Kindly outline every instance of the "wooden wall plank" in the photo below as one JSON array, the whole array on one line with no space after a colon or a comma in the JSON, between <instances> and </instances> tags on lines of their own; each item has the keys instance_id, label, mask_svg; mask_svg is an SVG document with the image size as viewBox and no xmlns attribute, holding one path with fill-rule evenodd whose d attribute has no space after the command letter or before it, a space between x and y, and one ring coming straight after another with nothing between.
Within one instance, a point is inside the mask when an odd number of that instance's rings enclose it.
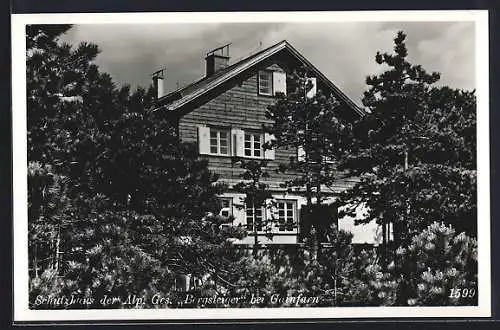
<instances>
[{"instance_id":1,"label":"wooden wall plank","mask_svg":"<svg viewBox=\"0 0 500 330\"><path fill-rule=\"evenodd\" d=\"M258 95L257 74L255 73L242 81L236 82L228 89L179 119L179 135L182 142L198 143L197 126L201 124L209 126L221 126L229 128L240 128L244 130L261 130L263 123L269 124L270 122L265 115L266 108L275 102L275 97ZM209 168L220 175L220 180L233 182L240 179L240 174L244 171L236 164L231 164L231 157L212 156L202 155L209 160ZM285 181L290 179L294 176L275 172L279 164L288 162L290 158L296 156L296 150L277 149L275 153L275 160L269 163L269 170L270 177L266 180L275 188ZM337 189L344 189L350 184L340 180Z\"/></svg>"}]
</instances>

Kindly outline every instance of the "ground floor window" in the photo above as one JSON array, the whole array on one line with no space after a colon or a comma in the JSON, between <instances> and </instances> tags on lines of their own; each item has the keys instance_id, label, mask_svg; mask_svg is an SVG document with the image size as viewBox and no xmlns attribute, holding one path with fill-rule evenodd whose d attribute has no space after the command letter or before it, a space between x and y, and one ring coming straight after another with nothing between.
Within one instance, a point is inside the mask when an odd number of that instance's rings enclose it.
<instances>
[{"instance_id":1,"label":"ground floor window","mask_svg":"<svg viewBox=\"0 0 500 330\"><path fill-rule=\"evenodd\" d=\"M245 207L246 221L247 229L250 231L262 231L263 227L263 223L265 220L265 209L262 205L261 207L249 206L248 205Z\"/></svg>"},{"instance_id":2,"label":"ground floor window","mask_svg":"<svg viewBox=\"0 0 500 330\"><path fill-rule=\"evenodd\" d=\"M260 231L272 229L272 231L287 232L296 231L298 226L298 220L297 201L293 200L276 200L267 210L265 206L255 207L246 206L245 208L246 226L249 231ZM269 222L271 229L263 224ZM271 217L268 220L266 215Z\"/></svg>"},{"instance_id":3,"label":"ground floor window","mask_svg":"<svg viewBox=\"0 0 500 330\"><path fill-rule=\"evenodd\" d=\"M296 228L297 222L297 209L296 211L297 206L295 201L279 200L276 202L278 213L278 219L279 231L292 231Z\"/></svg>"},{"instance_id":4,"label":"ground floor window","mask_svg":"<svg viewBox=\"0 0 500 330\"><path fill-rule=\"evenodd\" d=\"M179 292L188 292L195 286L195 282L194 277L190 274L177 274L175 278L175 290Z\"/></svg>"},{"instance_id":5,"label":"ground floor window","mask_svg":"<svg viewBox=\"0 0 500 330\"><path fill-rule=\"evenodd\" d=\"M228 218L233 215L232 204L232 198L226 198L222 197L221 199L220 197L220 202L221 208L219 212L219 215Z\"/></svg>"}]
</instances>

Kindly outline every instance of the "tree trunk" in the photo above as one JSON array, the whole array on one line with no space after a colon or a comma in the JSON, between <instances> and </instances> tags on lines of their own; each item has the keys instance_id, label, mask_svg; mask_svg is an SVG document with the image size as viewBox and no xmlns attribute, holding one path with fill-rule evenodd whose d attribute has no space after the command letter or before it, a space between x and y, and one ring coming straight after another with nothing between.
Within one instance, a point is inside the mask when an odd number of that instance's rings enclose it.
<instances>
[{"instance_id":1,"label":"tree trunk","mask_svg":"<svg viewBox=\"0 0 500 330\"><path fill-rule=\"evenodd\" d=\"M338 305L337 300L337 275L335 270L334 287L334 306L337 306Z\"/></svg>"},{"instance_id":2,"label":"tree trunk","mask_svg":"<svg viewBox=\"0 0 500 330\"><path fill-rule=\"evenodd\" d=\"M316 187L317 191L316 192L316 196L317 200L316 203L317 205L321 205L321 186L319 183Z\"/></svg>"},{"instance_id":3,"label":"tree trunk","mask_svg":"<svg viewBox=\"0 0 500 330\"><path fill-rule=\"evenodd\" d=\"M38 251L37 244L35 244L34 247L34 266L35 274L35 278L37 278L39 277L38 270L38 257L37 255Z\"/></svg>"},{"instance_id":4,"label":"tree trunk","mask_svg":"<svg viewBox=\"0 0 500 330\"><path fill-rule=\"evenodd\" d=\"M312 201L312 194L311 187L309 183L307 183L306 186L306 195L307 201L308 211L309 215L311 213Z\"/></svg>"},{"instance_id":5,"label":"tree trunk","mask_svg":"<svg viewBox=\"0 0 500 330\"><path fill-rule=\"evenodd\" d=\"M58 275L59 271L59 265L60 247L60 226L58 226L58 230L56 238L55 254L54 265L54 269Z\"/></svg>"},{"instance_id":6,"label":"tree trunk","mask_svg":"<svg viewBox=\"0 0 500 330\"><path fill-rule=\"evenodd\" d=\"M408 165L409 167L408 160L409 156L408 149L405 149L404 158L404 169L405 171L408 170Z\"/></svg>"},{"instance_id":7,"label":"tree trunk","mask_svg":"<svg viewBox=\"0 0 500 330\"><path fill-rule=\"evenodd\" d=\"M385 271L387 268L387 259L388 243L387 234L388 236L387 223L384 221L382 224L382 266Z\"/></svg>"},{"instance_id":8,"label":"tree trunk","mask_svg":"<svg viewBox=\"0 0 500 330\"><path fill-rule=\"evenodd\" d=\"M325 233L321 232L320 232L319 228L317 228L316 233L316 240L318 245L317 252L318 250L317 257L319 261L322 255L323 249L322 235ZM321 204L321 190L320 185L319 183L316 187L316 197L317 199L316 204L319 211L319 207ZM315 222L317 225L320 221L324 221L324 219L316 219ZM322 225L318 225L318 227L322 228ZM318 217L318 210L316 213Z\"/></svg>"},{"instance_id":9,"label":"tree trunk","mask_svg":"<svg viewBox=\"0 0 500 330\"><path fill-rule=\"evenodd\" d=\"M256 221L256 213L255 200L256 199L252 198L252 205L253 229L254 238L253 255L255 257L257 257L258 251L258 240L257 229L258 225ZM255 181L254 184L255 186Z\"/></svg>"},{"instance_id":10,"label":"tree trunk","mask_svg":"<svg viewBox=\"0 0 500 330\"><path fill-rule=\"evenodd\" d=\"M257 257L258 251L258 240L255 220L254 221L253 229L254 235L254 241L253 254L254 258ZM254 219L255 219L255 215L254 214Z\"/></svg>"},{"instance_id":11,"label":"tree trunk","mask_svg":"<svg viewBox=\"0 0 500 330\"><path fill-rule=\"evenodd\" d=\"M406 198L406 217L405 221L402 222L399 227L400 231L400 233L404 233L405 237L400 237L400 242L404 239L405 241L409 233L408 232L408 226L406 225L410 214L411 208L410 204ZM409 154L408 147L405 151L405 161L404 168L405 172L408 171L409 167Z\"/></svg>"}]
</instances>

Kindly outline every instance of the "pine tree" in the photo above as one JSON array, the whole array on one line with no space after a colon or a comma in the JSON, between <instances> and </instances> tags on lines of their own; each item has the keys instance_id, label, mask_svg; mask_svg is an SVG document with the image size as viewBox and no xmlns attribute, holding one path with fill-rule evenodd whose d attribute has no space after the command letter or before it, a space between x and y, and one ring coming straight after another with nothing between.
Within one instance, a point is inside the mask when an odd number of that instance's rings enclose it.
<instances>
[{"instance_id":1,"label":"pine tree","mask_svg":"<svg viewBox=\"0 0 500 330\"><path fill-rule=\"evenodd\" d=\"M90 307L102 308L97 299L105 294L121 297L131 294L147 296L156 293L172 294L176 275L189 273L196 276L214 278L223 282L232 261L230 238L238 235L238 231L220 226L224 220L217 216L219 187L216 176L208 170L206 161L199 159L195 146L179 142L171 123L163 114L150 111L154 101L152 87L131 92L128 86L117 88L109 75L101 72L92 62L99 51L96 45L83 43L76 48L58 41L59 36L71 27L36 25L27 28L28 158L30 162L29 197L29 223L31 230L30 263L35 273L47 255L55 255L52 264L56 264L34 278L30 290L31 297L41 294L73 294L95 300Z\"/></svg>"},{"instance_id":2,"label":"pine tree","mask_svg":"<svg viewBox=\"0 0 500 330\"><path fill-rule=\"evenodd\" d=\"M86 76L91 72L96 70L96 66L91 63L99 52L97 45L82 43L75 50L69 44L59 43L58 39L60 35L68 30L70 26L49 25L32 25L27 27L26 41L27 45L27 108L28 130L28 159L40 161L43 165L51 163L57 172L67 172L72 159L67 154L74 154L79 145L78 133L85 129L89 114L84 109L82 93L85 89L86 82L91 82Z\"/></svg>"},{"instance_id":3,"label":"pine tree","mask_svg":"<svg viewBox=\"0 0 500 330\"><path fill-rule=\"evenodd\" d=\"M434 221L443 221L475 237L475 194L476 188L475 159L475 94L432 85L439 80L439 73L428 73L419 65L414 65L407 61L406 35L400 31L395 38L395 54L377 53L375 61L387 68L382 74L367 77L368 88L362 101L370 113L353 126L350 148L343 158L341 169L348 169L350 175L359 176L360 182L344 193L338 203L347 206L339 216L346 214L353 215L358 206L365 205L367 216L359 222L377 221L382 226L384 243L388 241L393 230L395 247L409 243L412 238Z\"/></svg>"},{"instance_id":4,"label":"pine tree","mask_svg":"<svg viewBox=\"0 0 500 330\"><path fill-rule=\"evenodd\" d=\"M237 192L243 193L245 197L241 199L242 204L235 206L246 210L249 208L254 212L270 210L271 218L263 217L261 221L257 221L251 224L251 229L247 226L247 230L251 230L254 237L254 245L253 243L254 256L260 247L258 232L263 232L271 240L273 236L272 231L277 219L272 218L274 205L273 197L268 184L262 181L270 176L266 168L268 164L268 160L247 160L240 158L234 158L232 163L239 163L244 172L240 174L242 180L232 188Z\"/></svg>"},{"instance_id":5,"label":"pine tree","mask_svg":"<svg viewBox=\"0 0 500 330\"><path fill-rule=\"evenodd\" d=\"M58 272L61 264L61 231L65 231L68 224L66 220L70 207L69 200L66 194L67 190L67 181L63 176L53 173L51 165L42 166L37 162L29 162L28 167L28 234L29 254L30 258L29 265L31 276L37 278L46 270L52 270L56 273Z\"/></svg>"},{"instance_id":6,"label":"pine tree","mask_svg":"<svg viewBox=\"0 0 500 330\"><path fill-rule=\"evenodd\" d=\"M80 154L81 143L78 137L89 129L86 125L89 116L85 114L82 93L86 74L95 67L91 63L99 51L95 45L83 43L74 50L70 45L59 42L59 36L67 31L72 26L66 25L31 25L26 27L27 101L27 131L29 170L29 221L33 234L42 237L48 235L49 242L41 242L33 237L30 259L35 269L35 276L41 275L36 269L41 265L39 261L49 258L39 249L48 244L52 250L50 260L53 260L50 267L44 267L40 270L52 269L59 274L65 255L64 234L71 226L72 211L71 206L76 180L72 180L72 170L82 165L75 160ZM51 215L46 214L50 210Z\"/></svg>"},{"instance_id":7,"label":"pine tree","mask_svg":"<svg viewBox=\"0 0 500 330\"><path fill-rule=\"evenodd\" d=\"M377 252L375 248L370 249L365 249L356 252L351 256L349 267L342 273L341 282L341 295L338 303L343 306L393 306L396 302L398 298L398 283L393 274L385 271Z\"/></svg>"},{"instance_id":8,"label":"pine tree","mask_svg":"<svg viewBox=\"0 0 500 330\"><path fill-rule=\"evenodd\" d=\"M434 222L418 235L413 238L411 243L407 248L400 247L396 252L395 260L390 266L390 271L397 280L399 284L396 305L425 306L477 305L477 241L464 233L457 234L451 226L446 226L442 223Z\"/></svg>"},{"instance_id":9,"label":"pine tree","mask_svg":"<svg viewBox=\"0 0 500 330\"><path fill-rule=\"evenodd\" d=\"M235 271L232 275L234 279L239 281L239 285L229 288L228 295L247 297L244 301L248 302L251 296L266 297L258 307L273 307L280 306L285 307L308 306L312 307L357 306L390 306L396 303L398 284L391 273L384 272L374 249L358 251L352 244L352 234L332 228L329 233L334 236L330 239L337 242L335 246L322 255L321 260L316 257L314 248L306 241L304 245L282 246L275 248L261 249L252 255L239 254L239 258L235 260ZM284 299L278 303L270 300L273 295L281 298L302 296L319 298L317 300L298 304ZM254 307L243 302L239 307Z\"/></svg>"},{"instance_id":10,"label":"pine tree","mask_svg":"<svg viewBox=\"0 0 500 330\"><path fill-rule=\"evenodd\" d=\"M305 211L301 216L301 228L302 238L308 246L309 261L305 257L306 266L315 269L314 273L323 284L314 283L312 291L321 290L332 293L333 301L325 304L338 305L337 295L340 271L344 267L339 265L344 261L342 251L348 251L347 240L343 239L345 233L338 231L335 222L337 215L336 207L322 204L331 196L331 188L339 177L335 161L343 154L349 125L341 116L342 105L332 94L324 93L320 87L315 93L310 93L313 87L312 72L304 67L299 67L287 80L287 95L279 94L276 103L268 107L266 115L273 123L264 128L276 138L265 146L290 150L297 150L297 156L290 158L289 162L280 165L279 171L289 174L293 179L285 181L283 185L290 192L302 194L307 200ZM325 289L325 285L332 288Z\"/></svg>"},{"instance_id":11,"label":"pine tree","mask_svg":"<svg viewBox=\"0 0 500 330\"><path fill-rule=\"evenodd\" d=\"M306 68L302 67L294 71L292 76L287 79L287 95L279 94L276 103L268 107L266 114L267 118L272 120L272 124L267 126L266 130L276 138L265 146L297 151L297 156L290 158L289 162L280 165L280 171L288 174L293 178L284 182L283 186L291 192L299 193L305 196L307 201L306 211L301 220L307 233L314 227L316 239L318 243L329 237L326 233L334 219L331 214L322 204L330 195L328 190L332 187L338 177L338 172L335 163L336 159L344 152L344 138L347 134L348 125L339 115L341 107L339 102L333 95L325 94L319 88L316 94L308 93L313 86L310 78L313 74Z\"/></svg>"}]
</instances>

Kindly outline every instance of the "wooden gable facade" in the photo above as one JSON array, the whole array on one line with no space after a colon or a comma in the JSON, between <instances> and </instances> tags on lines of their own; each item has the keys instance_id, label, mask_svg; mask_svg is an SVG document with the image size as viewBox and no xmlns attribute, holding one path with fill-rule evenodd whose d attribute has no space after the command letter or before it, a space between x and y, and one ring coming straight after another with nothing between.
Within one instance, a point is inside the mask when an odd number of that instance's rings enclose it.
<instances>
[{"instance_id":1,"label":"wooden gable facade","mask_svg":"<svg viewBox=\"0 0 500 330\"><path fill-rule=\"evenodd\" d=\"M298 65L312 65L301 57L287 42L283 41L250 57L232 65L224 65L224 56L215 60L207 58L207 63L218 63L220 68L208 67L206 77L178 91L169 94L159 99L161 107L157 110L164 111L176 121L178 128L178 134L181 141L198 144L200 156L208 160L209 169L220 175L219 181L226 183L229 189L221 196L222 207L221 214L234 217L233 225L242 225L248 228L249 234L246 238L235 243L249 244L297 244L300 226L300 213L306 203L305 198L299 194L288 193L280 185L285 181L291 179L290 175L281 174L275 171L280 163L286 163L292 157L298 157L298 150L280 149L263 151L262 146L271 136L263 132L263 125L272 123L265 116L266 108L275 102L275 92L286 92L286 78ZM249 159L268 159L268 171L270 175L265 181L273 192L274 208L250 208L242 203L244 196L231 188L240 181L243 170L231 160L234 156ZM343 104L341 116L353 119L362 115L362 111L317 70L318 77L312 77L316 88L327 94L333 93ZM279 224L271 228L272 238L257 223L271 217L277 218ZM332 198L351 184L348 180L342 180L331 191Z\"/></svg>"}]
</instances>

